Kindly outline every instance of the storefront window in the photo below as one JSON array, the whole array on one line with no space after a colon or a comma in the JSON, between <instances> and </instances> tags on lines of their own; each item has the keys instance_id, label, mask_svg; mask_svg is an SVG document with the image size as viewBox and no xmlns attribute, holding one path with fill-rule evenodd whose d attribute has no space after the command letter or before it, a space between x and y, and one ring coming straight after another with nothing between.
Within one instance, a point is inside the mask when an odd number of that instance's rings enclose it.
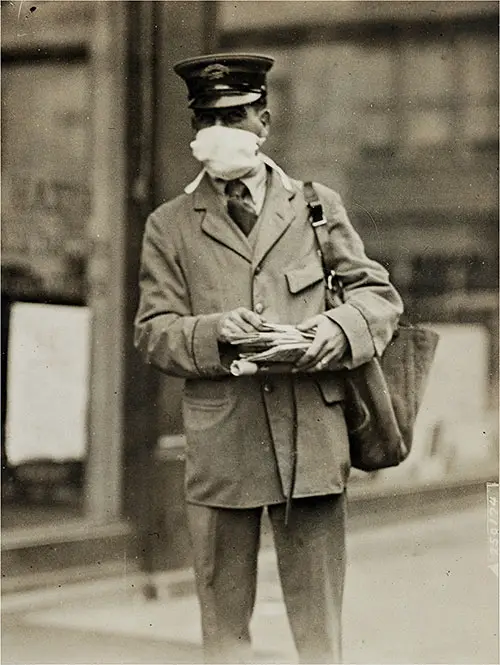
<instances>
[{"instance_id":1,"label":"storefront window","mask_svg":"<svg viewBox=\"0 0 500 665\"><path fill-rule=\"evenodd\" d=\"M90 84L87 61L82 57L6 60L2 73L2 355L2 523L4 528L40 524L54 520L55 515L78 516L81 511L86 456L90 351L90 315L86 305L87 231L91 202L89 183L90 161Z\"/></svg>"}]
</instances>

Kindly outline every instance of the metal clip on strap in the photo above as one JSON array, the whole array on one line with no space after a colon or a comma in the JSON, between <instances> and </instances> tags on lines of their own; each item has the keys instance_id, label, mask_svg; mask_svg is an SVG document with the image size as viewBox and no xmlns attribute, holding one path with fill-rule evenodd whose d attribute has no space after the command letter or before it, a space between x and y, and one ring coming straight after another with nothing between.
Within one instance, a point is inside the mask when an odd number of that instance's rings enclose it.
<instances>
[{"instance_id":1,"label":"metal clip on strap","mask_svg":"<svg viewBox=\"0 0 500 665\"><path fill-rule=\"evenodd\" d=\"M313 227L321 226L327 224L327 221L324 216L322 204L318 201L319 202L310 202L309 206L311 217L311 223Z\"/></svg>"},{"instance_id":2,"label":"metal clip on strap","mask_svg":"<svg viewBox=\"0 0 500 665\"><path fill-rule=\"evenodd\" d=\"M322 226L328 223L324 216L323 207L311 182L305 182L303 189L307 204L309 209L311 225L314 227Z\"/></svg>"},{"instance_id":3,"label":"metal clip on strap","mask_svg":"<svg viewBox=\"0 0 500 665\"><path fill-rule=\"evenodd\" d=\"M331 270L327 277L327 287L329 291L333 291L336 289L337 285L337 275L335 271Z\"/></svg>"}]
</instances>

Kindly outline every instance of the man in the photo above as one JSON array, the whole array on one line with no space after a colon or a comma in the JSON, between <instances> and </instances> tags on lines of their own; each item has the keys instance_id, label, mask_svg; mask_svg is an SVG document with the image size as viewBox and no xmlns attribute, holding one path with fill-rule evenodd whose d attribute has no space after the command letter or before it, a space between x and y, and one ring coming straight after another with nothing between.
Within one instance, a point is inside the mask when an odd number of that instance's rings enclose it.
<instances>
[{"instance_id":1,"label":"man","mask_svg":"<svg viewBox=\"0 0 500 665\"><path fill-rule=\"evenodd\" d=\"M337 272L343 281L346 303L325 313L325 288L322 267L301 183L290 178L259 150L271 127L266 98L266 75L274 61L265 56L220 54L193 58L177 64L174 69L187 84L196 138L190 147L203 169L182 195L159 207L149 218L145 230L140 278L141 298L136 320L136 344L146 361L168 374L186 378L183 405L186 440L186 499L201 612L206 662L244 663L251 661L249 626L255 599L257 559L262 511L267 509L273 531L285 604L301 664L341 662L341 614L345 565L345 489L350 467L348 440L342 405L344 390L340 369L356 367L382 351L392 336L403 306L383 267L366 257L361 241L349 221L337 193L321 185L315 185L323 205L338 258ZM291 373L233 377L228 369L233 354L230 342L243 333L262 330L264 322L295 324L300 330L316 332L312 344Z\"/></svg>"}]
</instances>

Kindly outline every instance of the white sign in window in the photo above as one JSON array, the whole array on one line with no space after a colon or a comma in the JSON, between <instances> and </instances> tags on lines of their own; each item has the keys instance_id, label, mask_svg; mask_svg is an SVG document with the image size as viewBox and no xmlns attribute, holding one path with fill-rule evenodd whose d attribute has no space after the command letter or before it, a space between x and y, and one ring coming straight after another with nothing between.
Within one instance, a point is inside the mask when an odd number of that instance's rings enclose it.
<instances>
[{"instance_id":1,"label":"white sign in window","mask_svg":"<svg viewBox=\"0 0 500 665\"><path fill-rule=\"evenodd\" d=\"M25 303L15 303L11 311L9 343L6 438L6 448L8 463L13 466L28 462L43 461L65 462L82 460L86 456L89 370L90 360L90 310L85 307L79 307Z\"/></svg>"}]
</instances>

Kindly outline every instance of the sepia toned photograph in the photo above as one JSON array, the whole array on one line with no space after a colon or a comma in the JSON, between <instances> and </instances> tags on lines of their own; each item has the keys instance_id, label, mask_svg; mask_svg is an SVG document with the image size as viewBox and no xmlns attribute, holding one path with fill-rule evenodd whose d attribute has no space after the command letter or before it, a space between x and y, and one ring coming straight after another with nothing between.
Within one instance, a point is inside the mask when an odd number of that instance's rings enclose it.
<instances>
[{"instance_id":1,"label":"sepia toned photograph","mask_svg":"<svg viewBox=\"0 0 500 665\"><path fill-rule=\"evenodd\" d=\"M499 665L499 4L489 0L1 0L1 266L2 342L1 660L4 665L200 665L205 664Z\"/></svg>"}]
</instances>

